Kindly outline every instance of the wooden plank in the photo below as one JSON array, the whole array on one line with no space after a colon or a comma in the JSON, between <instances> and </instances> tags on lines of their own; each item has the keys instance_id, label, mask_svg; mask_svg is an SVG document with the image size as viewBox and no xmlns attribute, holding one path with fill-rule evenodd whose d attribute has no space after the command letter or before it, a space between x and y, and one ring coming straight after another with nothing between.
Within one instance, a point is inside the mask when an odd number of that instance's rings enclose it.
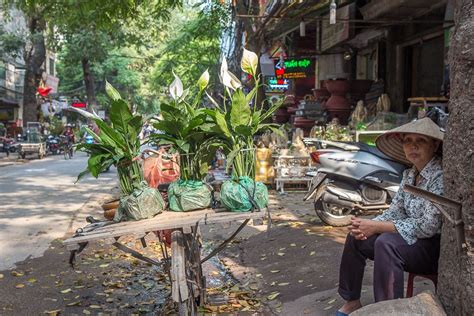
<instances>
[{"instance_id":1,"label":"wooden plank","mask_svg":"<svg viewBox=\"0 0 474 316\"><path fill-rule=\"evenodd\" d=\"M146 232L167 229L180 228L186 226L193 226L197 221L201 221L201 224L211 224L223 217L231 221L240 219L264 217L266 215L259 212L247 213L223 212L219 212L217 213L208 213L203 216L193 217L189 217L185 220L178 222L171 218L169 219L164 219L158 223L153 219L140 221L126 222L127 225L123 225L115 224L106 226L83 234L85 236L89 236L110 232L118 233L122 231L128 234L133 233Z\"/></svg>"},{"instance_id":2,"label":"wooden plank","mask_svg":"<svg viewBox=\"0 0 474 316\"><path fill-rule=\"evenodd\" d=\"M171 248L172 256L172 266L171 270L172 276L172 295L173 301L178 303L187 300L189 296L188 286L187 286L185 261L184 238L182 232L178 231L174 231L172 234L172 244Z\"/></svg>"},{"instance_id":3,"label":"wooden plank","mask_svg":"<svg viewBox=\"0 0 474 316\"><path fill-rule=\"evenodd\" d=\"M155 218L147 220L121 223L114 224L99 228L91 232L85 233L81 236L67 239L63 242L67 246L71 244L75 244L87 241L101 240L107 238L116 237L133 234L144 234L148 232L167 229L172 229L195 225L197 221L201 221L201 224L212 224L227 221L236 221L248 219L261 218L266 217L266 212L263 211L259 212L237 213L233 212L216 212L213 210L203 210L193 215L185 216L177 221L175 216L168 218L160 216L166 213L158 214ZM158 215L161 217L161 221L157 220ZM187 213L179 213L184 215Z\"/></svg>"},{"instance_id":4,"label":"wooden plank","mask_svg":"<svg viewBox=\"0 0 474 316\"><path fill-rule=\"evenodd\" d=\"M82 236L69 239L63 242L66 246L71 243L78 243L86 241L100 240L105 238L116 237L127 235L140 232L146 232L159 230L181 228L183 224L190 226L195 225L196 221L195 219L191 219L181 225L177 226L176 223L171 222L165 223L159 223L153 226L148 225L144 225L140 227L133 226L128 229L123 228L117 231L115 230L99 231L99 230L85 234ZM252 216L244 215L234 216L233 221L242 220L249 218L260 218L265 216L264 212L254 212L253 214L258 214ZM212 224L231 220L226 216L208 218L207 224Z\"/></svg>"}]
</instances>

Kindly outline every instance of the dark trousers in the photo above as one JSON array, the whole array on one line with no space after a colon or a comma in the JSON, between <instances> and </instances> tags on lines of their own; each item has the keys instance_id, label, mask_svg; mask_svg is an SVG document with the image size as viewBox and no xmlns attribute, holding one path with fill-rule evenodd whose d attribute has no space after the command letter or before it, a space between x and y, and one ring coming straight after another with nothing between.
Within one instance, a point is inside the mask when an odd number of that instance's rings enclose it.
<instances>
[{"instance_id":1,"label":"dark trousers","mask_svg":"<svg viewBox=\"0 0 474 316\"><path fill-rule=\"evenodd\" d=\"M340 267L339 294L347 301L360 299L362 282L366 259L374 260L374 296L376 302L380 301L400 298L404 298L404 271L420 274L433 274L437 273L438 261L440 248L440 237L439 235L426 239L419 239L414 245L408 245L406 241L397 233L385 233L372 236L366 240L357 240L351 235L347 236L345 244Z\"/></svg>"}]
</instances>

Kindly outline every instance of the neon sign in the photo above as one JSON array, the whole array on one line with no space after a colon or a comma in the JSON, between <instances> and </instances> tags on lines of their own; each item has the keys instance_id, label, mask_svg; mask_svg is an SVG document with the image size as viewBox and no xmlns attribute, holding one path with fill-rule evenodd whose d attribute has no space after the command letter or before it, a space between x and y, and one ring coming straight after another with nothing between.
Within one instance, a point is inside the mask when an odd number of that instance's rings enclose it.
<instances>
[{"instance_id":1,"label":"neon sign","mask_svg":"<svg viewBox=\"0 0 474 316\"><path fill-rule=\"evenodd\" d=\"M266 76L265 79L266 88L266 92L281 92L286 91L289 87L290 80L288 79L279 79L275 77L271 76L270 77Z\"/></svg>"},{"instance_id":2,"label":"neon sign","mask_svg":"<svg viewBox=\"0 0 474 316\"><path fill-rule=\"evenodd\" d=\"M288 58L290 59L283 60L279 59L275 61L275 74L277 78L282 79L292 79L305 78L314 74L315 69L314 60L310 58Z\"/></svg>"}]
</instances>

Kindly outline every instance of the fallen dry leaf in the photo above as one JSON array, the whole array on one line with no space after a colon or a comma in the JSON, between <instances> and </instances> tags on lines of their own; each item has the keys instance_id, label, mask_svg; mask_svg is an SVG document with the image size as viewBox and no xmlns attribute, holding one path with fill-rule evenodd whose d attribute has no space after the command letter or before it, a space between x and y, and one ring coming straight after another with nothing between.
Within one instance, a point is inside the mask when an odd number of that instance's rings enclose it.
<instances>
[{"instance_id":1,"label":"fallen dry leaf","mask_svg":"<svg viewBox=\"0 0 474 316\"><path fill-rule=\"evenodd\" d=\"M274 292L269 295L267 297L268 300L273 300L279 296L280 294L280 292Z\"/></svg>"},{"instance_id":2,"label":"fallen dry leaf","mask_svg":"<svg viewBox=\"0 0 474 316\"><path fill-rule=\"evenodd\" d=\"M296 247L296 244L295 243L291 243L290 246L295 247Z\"/></svg>"},{"instance_id":3,"label":"fallen dry leaf","mask_svg":"<svg viewBox=\"0 0 474 316\"><path fill-rule=\"evenodd\" d=\"M329 306L328 306L322 309L324 310L328 310L332 308L334 306L331 305Z\"/></svg>"},{"instance_id":4,"label":"fallen dry leaf","mask_svg":"<svg viewBox=\"0 0 474 316\"><path fill-rule=\"evenodd\" d=\"M34 278L29 278L27 281L30 283L34 283L38 281Z\"/></svg>"},{"instance_id":5,"label":"fallen dry leaf","mask_svg":"<svg viewBox=\"0 0 474 316\"><path fill-rule=\"evenodd\" d=\"M89 315L92 313L89 311L84 309L82 312L84 313L82 314Z\"/></svg>"},{"instance_id":6,"label":"fallen dry leaf","mask_svg":"<svg viewBox=\"0 0 474 316\"><path fill-rule=\"evenodd\" d=\"M329 301L328 300L327 304L333 304L336 300L337 299L333 299Z\"/></svg>"},{"instance_id":7,"label":"fallen dry leaf","mask_svg":"<svg viewBox=\"0 0 474 316\"><path fill-rule=\"evenodd\" d=\"M109 264L102 264L98 266L101 268L105 268L109 266Z\"/></svg>"},{"instance_id":8,"label":"fallen dry leaf","mask_svg":"<svg viewBox=\"0 0 474 316\"><path fill-rule=\"evenodd\" d=\"M285 254L286 253L280 252L276 254L279 256L284 256Z\"/></svg>"},{"instance_id":9,"label":"fallen dry leaf","mask_svg":"<svg viewBox=\"0 0 474 316\"><path fill-rule=\"evenodd\" d=\"M60 291L60 293L65 294L66 294L72 291L71 288L70 288Z\"/></svg>"},{"instance_id":10,"label":"fallen dry leaf","mask_svg":"<svg viewBox=\"0 0 474 316\"><path fill-rule=\"evenodd\" d=\"M0 279L3 279L4 277L4 275L2 274L0 274Z\"/></svg>"},{"instance_id":11,"label":"fallen dry leaf","mask_svg":"<svg viewBox=\"0 0 474 316\"><path fill-rule=\"evenodd\" d=\"M51 316L55 316L59 315L59 314L61 310L62 309L58 309L58 310L45 311L44 314L51 315Z\"/></svg>"},{"instance_id":12,"label":"fallen dry leaf","mask_svg":"<svg viewBox=\"0 0 474 316\"><path fill-rule=\"evenodd\" d=\"M273 273L277 273L281 271L279 270L271 270L270 272Z\"/></svg>"},{"instance_id":13,"label":"fallen dry leaf","mask_svg":"<svg viewBox=\"0 0 474 316\"><path fill-rule=\"evenodd\" d=\"M24 273L22 272L12 271L11 274L12 276L19 277L24 276Z\"/></svg>"},{"instance_id":14,"label":"fallen dry leaf","mask_svg":"<svg viewBox=\"0 0 474 316\"><path fill-rule=\"evenodd\" d=\"M283 283L278 283L278 286L286 286L290 284L289 282L281 282Z\"/></svg>"},{"instance_id":15,"label":"fallen dry leaf","mask_svg":"<svg viewBox=\"0 0 474 316\"><path fill-rule=\"evenodd\" d=\"M316 252L315 251L311 251L310 254L310 256L313 256Z\"/></svg>"},{"instance_id":16,"label":"fallen dry leaf","mask_svg":"<svg viewBox=\"0 0 474 316\"><path fill-rule=\"evenodd\" d=\"M15 287L18 289L24 288L26 286L23 284L17 284Z\"/></svg>"},{"instance_id":17,"label":"fallen dry leaf","mask_svg":"<svg viewBox=\"0 0 474 316\"><path fill-rule=\"evenodd\" d=\"M81 301L75 301L77 302L68 303L67 306L76 306L80 305Z\"/></svg>"}]
</instances>

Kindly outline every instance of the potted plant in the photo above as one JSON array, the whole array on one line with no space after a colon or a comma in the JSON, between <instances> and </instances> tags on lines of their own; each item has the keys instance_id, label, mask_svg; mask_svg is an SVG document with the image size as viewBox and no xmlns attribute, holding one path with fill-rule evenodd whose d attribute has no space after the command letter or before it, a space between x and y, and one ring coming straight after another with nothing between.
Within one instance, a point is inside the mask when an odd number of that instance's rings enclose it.
<instances>
[{"instance_id":1,"label":"potted plant","mask_svg":"<svg viewBox=\"0 0 474 316\"><path fill-rule=\"evenodd\" d=\"M264 109L264 102L258 104L257 99L260 78L257 74L258 56L254 53L244 49L241 65L242 70L252 76L254 87L248 94L244 93L241 82L227 69L227 63L224 57L221 67L221 80L225 88L223 105L219 106L214 100L216 108L206 111L212 118L217 128L217 136L221 141L227 157L227 169L232 168L232 180L224 182L221 188L221 203L227 208L233 211L248 211L255 207L260 208L265 207L268 201L268 192L266 187L263 183L255 182L255 156L254 135L270 129L279 134L278 125L265 123L281 105L281 101L273 103L268 109Z\"/></svg>"},{"instance_id":2,"label":"potted plant","mask_svg":"<svg viewBox=\"0 0 474 316\"><path fill-rule=\"evenodd\" d=\"M170 98L161 104L161 119L153 125L161 133L150 136L150 140L158 145L171 145L171 150L179 153L180 179L170 184L168 191L169 206L172 211L189 211L209 207L211 202L211 189L203 181L208 171L209 166L218 146L217 139L212 132L215 128L215 124L210 120L207 110L199 106L204 92L209 80L209 74L206 69L197 82L198 90L194 98L190 98L188 89L184 90L183 85L179 77L175 75L175 79L169 88Z\"/></svg>"},{"instance_id":3,"label":"potted plant","mask_svg":"<svg viewBox=\"0 0 474 316\"><path fill-rule=\"evenodd\" d=\"M143 125L143 119L141 115L132 113L127 103L122 99L120 95L110 84L106 82L106 92L112 100L109 113L110 123L107 123L94 113L78 109L75 110L94 121L101 133L96 133L87 127L84 128L94 139L94 143L82 143L77 146L77 150L83 151L89 154L87 168L78 175L78 181L88 173L97 178L101 173L106 172L112 165L117 168L121 193L120 207L126 212L129 218L136 219L146 218L154 215L162 209L164 205L161 196L157 190L149 190L144 181L141 164L139 160L141 143L138 137ZM155 203L156 205L149 204L145 207L142 202ZM123 214L114 218L121 221Z\"/></svg>"}]
</instances>

